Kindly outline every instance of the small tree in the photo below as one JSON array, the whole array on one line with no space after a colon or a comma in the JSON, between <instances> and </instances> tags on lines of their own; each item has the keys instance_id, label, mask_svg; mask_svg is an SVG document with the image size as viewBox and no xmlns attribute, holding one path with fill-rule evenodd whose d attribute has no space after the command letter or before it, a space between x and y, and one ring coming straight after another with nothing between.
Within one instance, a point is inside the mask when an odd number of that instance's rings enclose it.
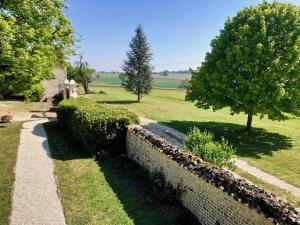
<instances>
[{"instance_id":1,"label":"small tree","mask_svg":"<svg viewBox=\"0 0 300 225\"><path fill-rule=\"evenodd\" d=\"M169 75L169 71L168 70L164 70L163 72L162 70L161 76L168 76Z\"/></svg>"},{"instance_id":2,"label":"small tree","mask_svg":"<svg viewBox=\"0 0 300 225\"><path fill-rule=\"evenodd\" d=\"M150 47L147 41L146 36L141 25L139 25L135 31L136 35L132 39L129 45L131 50L127 53L127 58L124 62L123 69L124 73L119 76L122 81L122 85L126 88L125 89L137 95L138 97L138 102L140 102L141 96L147 94L151 91L153 78L152 75L152 67L150 63L152 59L152 55L150 52Z\"/></svg>"},{"instance_id":3,"label":"small tree","mask_svg":"<svg viewBox=\"0 0 300 225\"><path fill-rule=\"evenodd\" d=\"M179 85L178 88L187 88L187 87L189 83L189 79L187 78L183 80L182 80Z\"/></svg>"},{"instance_id":4,"label":"small tree","mask_svg":"<svg viewBox=\"0 0 300 225\"><path fill-rule=\"evenodd\" d=\"M196 106L206 109L212 107L213 110L218 110L228 106L233 114L244 112L248 115L246 131L251 130L253 116L258 115L262 116L267 115L269 119L276 120L283 120L288 118L286 113L300 115L300 8L290 4L275 2L271 3L265 2L254 7L249 7L239 11L235 17L228 19L223 30L221 30L220 35L211 42L211 52L206 54L205 60L199 68L192 72L192 77L188 87L186 99L196 102Z\"/></svg>"},{"instance_id":5,"label":"small tree","mask_svg":"<svg viewBox=\"0 0 300 225\"><path fill-rule=\"evenodd\" d=\"M83 54L80 54L79 57L79 61L76 62L74 67L71 65L68 66L67 75L68 75L68 79L73 79L77 82L81 84L84 90L85 94L88 94L89 92L89 85L92 81L92 77L95 71L96 70L91 69L89 63L83 60Z\"/></svg>"},{"instance_id":6,"label":"small tree","mask_svg":"<svg viewBox=\"0 0 300 225\"><path fill-rule=\"evenodd\" d=\"M97 72L95 76L96 80L97 81L99 82L100 80L100 76L101 78L99 71L98 74Z\"/></svg>"}]
</instances>

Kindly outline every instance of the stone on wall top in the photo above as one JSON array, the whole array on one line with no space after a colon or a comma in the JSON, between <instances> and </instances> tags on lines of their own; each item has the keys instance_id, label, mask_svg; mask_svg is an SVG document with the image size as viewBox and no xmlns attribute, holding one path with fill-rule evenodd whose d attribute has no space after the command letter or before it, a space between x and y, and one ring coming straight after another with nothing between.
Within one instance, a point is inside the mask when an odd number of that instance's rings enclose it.
<instances>
[{"instance_id":1,"label":"stone on wall top","mask_svg":"<svg viewBox=\"0 0 300 225\"><path fill-rule=\"evenodd\" d=\"M255 209L259 213L263 213L268 218L273 220L274 224L289 225L300 225L300 211L290 204L271 193L266 191L262 188L253 184L246 180L241 178L237 178L232 172L215 166L209 163L205 162L201 159L193 155L170 143L164 139L137 125L129 125L128 129L147 142L160 152L160 153L165 155L172 160L177 162L181 167L189 171L195 175L225 192L236 200L243 204L247 204L249 208Z\"/></svg>"}]
</instances>

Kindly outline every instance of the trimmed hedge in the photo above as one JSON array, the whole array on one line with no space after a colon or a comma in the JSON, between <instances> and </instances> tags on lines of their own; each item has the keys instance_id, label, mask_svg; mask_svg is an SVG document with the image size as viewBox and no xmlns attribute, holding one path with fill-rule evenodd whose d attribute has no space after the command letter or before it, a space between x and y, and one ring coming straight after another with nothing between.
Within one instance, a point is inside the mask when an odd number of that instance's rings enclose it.
<instances>
[{"instance_id":1,"label":"trimmed hedge","mask_svg":"<svg viewBox=\"0 0 300 225\"><path fill-rule=\"evenodd\" d=\"M130 124L139 124L139 119L137 115L128 111L128 110L105 104L100 104L92 100L84 98L77 98L75 99L70 99L60 102L57 109L57 117L59 122L63 129L66 129L83 148L94 154L113 153L119 153L125 149L125 144L126 126Z\"/></svg>"}]
</instances>

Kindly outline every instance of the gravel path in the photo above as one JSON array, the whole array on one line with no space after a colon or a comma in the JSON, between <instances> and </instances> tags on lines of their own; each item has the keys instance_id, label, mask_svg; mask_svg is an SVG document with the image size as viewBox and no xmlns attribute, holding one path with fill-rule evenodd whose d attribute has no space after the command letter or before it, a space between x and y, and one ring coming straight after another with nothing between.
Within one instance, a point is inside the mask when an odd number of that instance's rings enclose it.
<instances>
[{"instance_id":1,"label":"gravel path","mask_svg":"<svg viewBox=\"0 0 300 225\"><path fill-rule=\"evenodd\" d=\"M281 189L285 190L297 197L300 197L300 188L298 188L281 180L274 176L265 172L264 172L257 168L248 164L247 162L238 158L235 158L236 166L240 169L260 179L269 184L274 185ZM174 129L162 124L159 124L158 122L145 118L140 118L141 122L141 126L162 137L175 145L176 145L182 148L183 146L183 141L186 135Z\"/></svg>"},{"instance_id":2,"label":"gravel path","mask_svg":"<svg viewBox=\"0 0 300 225\"><path fill-rule=\"evenodd\" d=\"M50 156L50 151L45 131L42 124L48 121L44 119L24 123L21 133L20 141L15 172L15 182L14 187L12 208L11 225L66 225L62 207L61 205L53 172L54 168L53 162Z\"/></svg>"}]
</instances>

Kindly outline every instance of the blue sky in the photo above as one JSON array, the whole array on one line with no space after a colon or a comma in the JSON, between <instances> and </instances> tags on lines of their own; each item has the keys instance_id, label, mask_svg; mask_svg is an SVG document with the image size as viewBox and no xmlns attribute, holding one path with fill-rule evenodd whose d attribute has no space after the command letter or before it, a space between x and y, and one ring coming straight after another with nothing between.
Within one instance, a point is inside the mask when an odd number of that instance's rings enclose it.
<instances>
[{"instance_id":1,"label":"blue sky","mask_svg":"<svg viewBox=\"0 0 300 225\"><path fill-rule=\"evenodd\" d=\"M233 17L237 11L246 6L257 4L263 1L258 0L126 0L66 0L69 7L65 12L75 30L77 35L82 39L78 46L78 52L83 52L87 61L97 70L113 71L119 71L128 50L128 44L134 34L135 27L139 24L143 25L146 34L150 43L154 59L152 63L156 71L167 69L170 70L181 70L198 67L204 58L206 52L210 50L210 42L219 32L228 16ZM289 2L300 5L300 0L290 0L286 2Z\"/></svg>"}]
</instances>

